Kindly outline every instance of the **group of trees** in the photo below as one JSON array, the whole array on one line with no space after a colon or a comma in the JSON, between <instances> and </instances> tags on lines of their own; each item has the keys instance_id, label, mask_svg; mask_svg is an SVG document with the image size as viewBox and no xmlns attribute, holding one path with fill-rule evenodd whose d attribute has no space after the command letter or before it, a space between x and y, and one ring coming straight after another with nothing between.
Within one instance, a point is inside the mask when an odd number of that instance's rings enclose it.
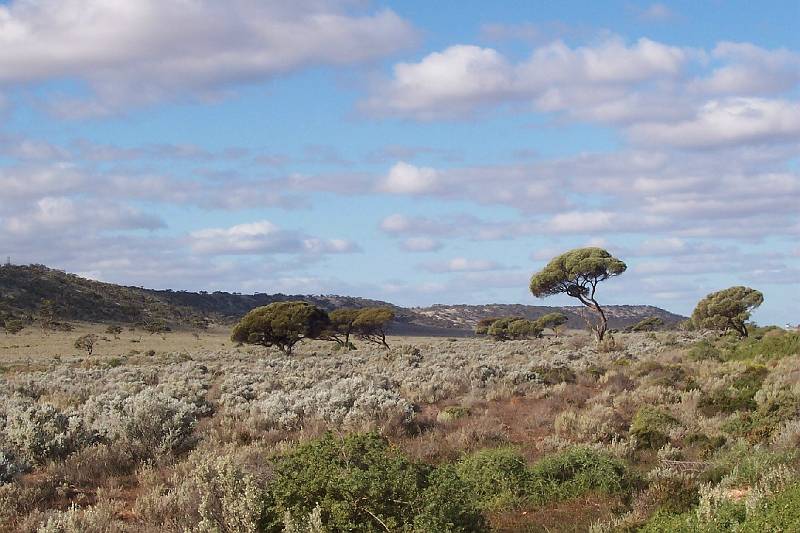
<instances>
[{"instance_id":1,"label":"group of trees","mask_svg":"<svg viewBox=\"0 0 800 533\"><path fill-rule=\"evenodd\" d=\"M568 320L568 316L558 312L553 312L533 320L522 317L495 317L480 319L474 332L478 335L487 335L501 341L536 337L540 337L545 329L550 328L557 337Z\"/></svg>"},{"instance_id":2,"label":"group of trees","mask_svg":"<svg viewBox=\"0 0 800 533\"><path fill-rule=\"evenodd\" d=\"M588 247L571 250L554 258L540 271L533 275L530 282L530 290L535 297L544 297L557 294L566 294L577 299L595 315L595 320L586 319L598 342L602 341L607 329L608 321L604 311L595 298L598 283L626 272L627 265L602 248ZM709 294L698 303L691 317L691 325L696 328L716 330L724 332L733 331L741 337L748 337L747 323L753 310L763 303L763 294L759 291L745 286L737 286ZM659 325L656 318L636 324L639 330L653 329ZM512 321L501 323L507 329L522 319L502 319ZM533 326L521 322L516 328L520 331ZM487 325L486 333L493 335L491 325Z\"/></svg>"},{"instance_id":3,"label":"group of trees","mask_svg":"<svg viewBox=\"0 0 800 533\"><path fill-rule=\"evenodd\" d=\"M234 342L278 347L284 353L291 354L295 344L304 339L316 339L332 341L347 349L355 348L350 339L354 336L363 341L377 344L389 348L386 338L391 323L395 316L392 309L383 307L355 309L338 309L329 313L311 304L302 301L274 302L254 309L247 313L234 328L231 337Z\"/></svg>"}]
</instances>

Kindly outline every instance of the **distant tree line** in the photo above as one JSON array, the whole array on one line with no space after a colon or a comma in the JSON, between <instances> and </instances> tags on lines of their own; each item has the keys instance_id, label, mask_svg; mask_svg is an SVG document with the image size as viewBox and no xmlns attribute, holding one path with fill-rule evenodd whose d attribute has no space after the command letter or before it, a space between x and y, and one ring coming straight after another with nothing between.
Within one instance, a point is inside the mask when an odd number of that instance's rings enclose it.
<instances>
[{"instance_id":1,"label":"distant tree line","mask_svg":"<svg viewBox=\"0 0 800 533\"><path fill-rule=\"evenodd\" d=\"M289 301L274 303L253 309L245 315L233 329L231 337L232 341L245 344L254 344L270 347L275 346L286 354L291 354L295 345L305 339L315 339L331 341L346 349L354 349L351 338L356 338L365 342L377 344L388 349L387 337L390 325L395 316L394 311L386 307L380 307L356 309L339 309L328 313L324 310L304 301Z\"/></svg>"}]
</instances>

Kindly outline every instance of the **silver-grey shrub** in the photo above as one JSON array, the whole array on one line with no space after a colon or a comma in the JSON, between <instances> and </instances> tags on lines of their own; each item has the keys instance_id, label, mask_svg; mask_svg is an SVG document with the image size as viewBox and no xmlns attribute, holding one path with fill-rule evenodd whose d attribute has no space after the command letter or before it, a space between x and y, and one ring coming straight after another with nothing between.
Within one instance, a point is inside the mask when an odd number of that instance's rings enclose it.
<instances>
[{"instance_id":1,"label":"silver-grey shrub","mask_svg":"<svg viewBox=\"0 0 800 533\"><path fill-rule=\"evenodd\" d=\"M62 459L86 445L94 441L94 436L85 426L81 417L75 414L65 413L50 404L41 404L26 398L13 397L0 400L0 436L5 446L14 451L17 456L31 463L38 464L50 459Z\"/></svg>"},{"instance_id":2,"label":"silver-grey shrub","mask_svg":"<svg viewBox=\"0 0 800 533\"><path fill-rule=\"evenodd\" d=\"M137 393L129 395L124 393L117 394L107 393L91 398L84 404L83 409L87 422L106 441L126 447L136 457L142 459L154 458L169 452L177 452L189 447L200 409L196 405L175 398L152 388L147 388Z\"/></svg>"}]
</instances>

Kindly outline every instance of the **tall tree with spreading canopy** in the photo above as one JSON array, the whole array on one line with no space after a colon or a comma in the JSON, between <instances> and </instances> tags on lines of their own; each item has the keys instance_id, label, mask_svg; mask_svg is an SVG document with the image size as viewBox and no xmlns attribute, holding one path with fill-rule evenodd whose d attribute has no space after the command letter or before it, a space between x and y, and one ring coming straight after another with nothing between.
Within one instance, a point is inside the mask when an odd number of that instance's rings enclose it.
<instances>
[{"instance_id":1,"label":"tall tree with spreading canopy","mask_svg":"<svg viewBox=\"0 0 800 533\"><path fill-rule=\"evenodd\" d=\"M359 338L365 341L381 345L388 349L389 347L386 338L391 323L395 317L394 311L390 308L386 307L378 307L374 308L366 308L361 310L353 324L354 330Z\"/></svg>"},{"instance_id":2,"label":"tall tree with spreading canopy","mask_svg":"<svg viewBox=\"0 0 800 533\"><path fill-rule=\"evenodd\" d=\"M602 341L607 329L607 317L595 297L598 284L612 277L622 274L628 267L624 262L614 257L606 250L595 247L588 247L571 250L554 258L540 271L532 276L530 287L532 294L539 298L563 293L575 298L597 315L597 321L593 324L587 320L598 341Z\"/></svg>"},{"instance_id":3,"label":"tall tree with spreading canopy","mask_svg":"<svg viewBox=\"0 0 800 533\"><path fill-rule=\"evenodd\" d=\"M746 325L752 311L763 303L764 297L760 291L745 286L735 286L708 295L698 303L692 314L692 323L695 327L723 331L733 330L742 337L747 337L748 333Z\"/></svg>"},{"instance_id":4,"label":"tall tree with spreading canopy","mask_svg":"<svg viewBox=\"0 0 800 533\"><path fill-rule=\"evenodd\" d=\"M344 348L351 348L350 336L355 332L355 323L362 309L341 308L330 312L329 315L331 325L328 337Z\"/></svg>"},{"instance_id":5,"label":"tall tree with spreading canopy","mask_svg":"<svg viewBox=\"0 0 800 533\"><path fill-rule=\"evenodd\" d=\"M237 342L262 345L267 347L276 346L287 355L291 354L295 344L304 339L312 339L321 337L330 327L330 319L325 311L303 301L290 301L286 302L277 302L264 306L256 308L247 313L234 328L231 337L232 341Z\"/></svg>"}]
</instances>

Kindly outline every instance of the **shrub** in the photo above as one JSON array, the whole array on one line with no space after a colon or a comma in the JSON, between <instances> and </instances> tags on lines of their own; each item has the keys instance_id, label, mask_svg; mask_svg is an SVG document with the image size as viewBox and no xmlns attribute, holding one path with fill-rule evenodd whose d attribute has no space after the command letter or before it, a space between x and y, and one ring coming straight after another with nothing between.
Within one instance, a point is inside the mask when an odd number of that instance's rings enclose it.
<instances>
[{"instance_id":1,"label":"shrub","mask_svg":"<svg viewBox=\"0 0 800 533\"><path fill-rule=\"evenodd\" d=\"M107 393L90 399L84 406L84 411L93 428L107 441L127 448L133 456L139 459L151 459L168 452L177 452L185 449L190 445L192 433L197 421L198 408L194 405L149 388L133 395Z\"/></svg>"},{"instance_id":2,"label":"shrub","mask_svg":"<svg viewBox=\"0 0 800 533\"><path fill-rule=\"evenodd\" d=\"M610 494L626 493L633 487L634 481L623 462L593 448L578 446L544 458L537 462L530 470L530 497L535 501L542 503L549 501L573 498L594 491Z\"/></svg>"},{"instance_id":3,"label":"shrub","mask_svg":"<svg viewBox=\"0 0 800 533\"><path fill-rule=\"evenodd\" d=\"M443 515L456 520L440 531L482 531L483 529L469 529L481 522L479 516L463 497L457 497L444 508L432 507L432 502L446 502L450 487L455 495L463 494L463 488L454 477L445 472L433 476L431 467L413 462L377 434L352 434L341 438L329 433L320 439L303 444L275 461L273 478L270 486L266 511L266 526L268 531L281 531L287 511L292 517L307 517L318 504L321 509L322 521L329 530L336 531L374 532L380 531L410 529L415 524L439 523Z\"/></svg>"},{"instance_id":4,"label":"shrub","mask_svg":"<svg viewBox=\"0 0 800 533\"><path fill-rule=\"evenodd\" d=\"M524 459L516 450L509 448L498 448L479 451L459 461L456 467L456 471L463 482L468 486L472 500L479 509L488 510L516 505L524 499L528 490L529 473Z\"/></svg>"},{"instance_id":5,"label":"shrub","mask_svg":"<svg viewBox=\"0 0 800 533\"><path fill-rule=\"evenodd\" d=\"M728 387L717 389L703 395L697 405L706 415L712 415L720 412L729 413L744 409L750 410L756 407L754 398L769 371L765 367L758 365L748 367L733 379Z\"/></svg>"},{"instance_id":6,"label":"shrub","mask_svg":"<svg viewBox=\"0 0 800 533\"><path fill-rule=\"evenodd\" d=\"M75 415L65 414L49 404L39 404L29 400L15 399L6 402L5 422L2 428L2 435L4 440L20 458L35 464L39 464L49 459L62 459L93 441L93 435L87 431L81 418Z\"/></svg>"},{"instance_id":7,"label":"shrub","mask_svg":"<svg viewBox=\"0 0 800 533\"><path fill-rule=\"evenodd\" d=\"M6 451L0 450L0 485L9 482L17 475L25 471L25 465L18 462L13 453Z\"/></svg>"},{"instance_id":8,"label":"shrub","mask_svg":"<svg viewBox=\"0 0 800 533\"><path fill-rule=\"evenodd\" d=\"M669 414L658 408L647 405L640 408L633 417L629 431L630 435L636 438L638 447L643 448L656 449L660 448L669 441L667 434L669 428L677 424L677 420Z\"/></svg>"},{"instance_id":9,"label":"shrub","mask_svg":"<svg viewBox=\"0 0 800 533\"><path fill-rule=\"evenodd\" d=\"M690 349L687 354L690 359L696 361L703 361L707 360L718 361L722 361L723 357L722 353L713 343L706 339L703 339L694 344Z\"/></svg>"}]
</instances>

